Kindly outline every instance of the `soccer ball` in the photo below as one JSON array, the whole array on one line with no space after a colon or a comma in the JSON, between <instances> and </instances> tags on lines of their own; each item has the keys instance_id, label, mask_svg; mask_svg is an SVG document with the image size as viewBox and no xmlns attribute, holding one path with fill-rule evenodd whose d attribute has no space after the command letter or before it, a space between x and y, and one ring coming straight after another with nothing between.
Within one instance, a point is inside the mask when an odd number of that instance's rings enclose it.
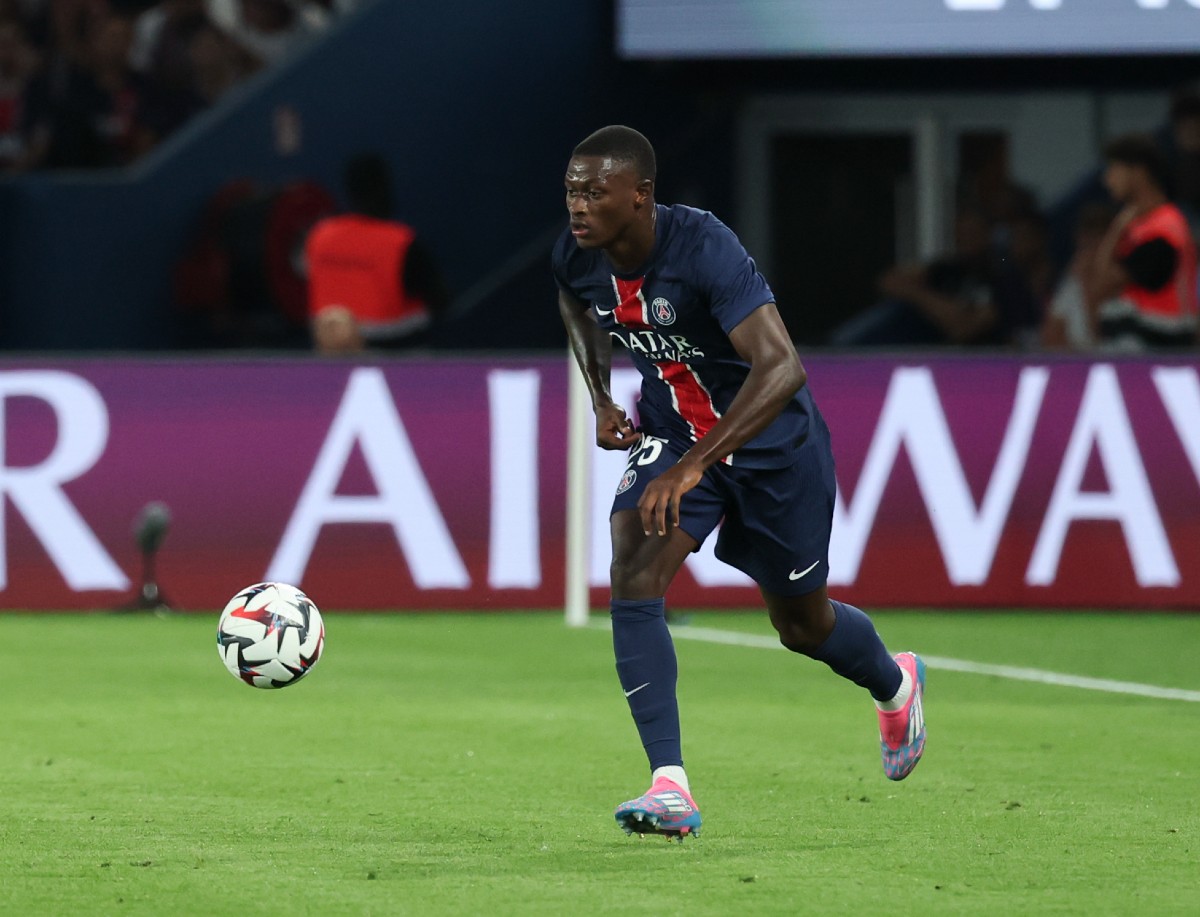
<instances>
[{"instance_id":1,"label":"soccer ball","mask_svg":"<svg viewBox=\"0 0 1200 917\"><path fill-rule=\"evenodd\" d=\"M311 600L300 590L288 583L258 583L241 591L230 600L220 615L217 636L217 649L226 667L232 675L249 685L261 688L282 688L297 682L317 665L324 647L324 627L321 614Z\"/></svg>"}]
</instances>

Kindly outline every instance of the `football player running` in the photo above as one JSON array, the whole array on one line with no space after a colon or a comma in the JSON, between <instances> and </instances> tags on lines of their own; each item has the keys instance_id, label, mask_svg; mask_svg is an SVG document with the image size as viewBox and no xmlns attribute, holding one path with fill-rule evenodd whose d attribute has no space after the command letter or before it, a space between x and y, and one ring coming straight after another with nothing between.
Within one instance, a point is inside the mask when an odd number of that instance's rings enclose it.
<instances>
[{"instance_id":1,"label":"football player running","mask_svg":"<svg viewBox=\"0 0 1200 917\"><path fill-rule=\"evenodd\" d=\"M597 445L631 453L612 506L611 617L617 672L650 764L651 784L644 794L618 806L614 817L626 833L658 833L673 839L700 832L701 819L683 763L676 688L677 661L664 610L664 595L679 567L722 522L715 555L755 580L783 647L822 662L869 692L878 711L883 769L891 780L905 779L922 756L926 736L922 706L926 667L914 653L889 654L866 613L827 596L828 551L835 495L834 465L829 433L806 384L807 374L776 308L774 295L733 232L709 212L655 202L656 156L647 138L627 126L606 126L576 146L566 168L565 185L569 224L552 251L560 312L595 410ZM637 428L609 393L612 340L626 347L643 378Z\"/></svg>"}]
</instances>

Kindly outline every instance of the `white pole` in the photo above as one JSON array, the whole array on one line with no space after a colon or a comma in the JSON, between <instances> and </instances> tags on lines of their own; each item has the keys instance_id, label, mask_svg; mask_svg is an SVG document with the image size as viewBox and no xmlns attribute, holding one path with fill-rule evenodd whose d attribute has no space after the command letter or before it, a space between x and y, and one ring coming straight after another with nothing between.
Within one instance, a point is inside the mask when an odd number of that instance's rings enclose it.
<instances>
[{"instance_id":1,"label":"white pole","mask_svg":"<svg viewBox=\"0 0 1200 917\"><path fill-rule=\"evenodd\" d=\"M566 525L565 618L567 626L580 627L588 623L590 610L589 579L590 562L589 517L591 498L591 458L594 445L594 420L587 386L572 354L568 353L568 427Z\"/></svg>"}]
</instances>

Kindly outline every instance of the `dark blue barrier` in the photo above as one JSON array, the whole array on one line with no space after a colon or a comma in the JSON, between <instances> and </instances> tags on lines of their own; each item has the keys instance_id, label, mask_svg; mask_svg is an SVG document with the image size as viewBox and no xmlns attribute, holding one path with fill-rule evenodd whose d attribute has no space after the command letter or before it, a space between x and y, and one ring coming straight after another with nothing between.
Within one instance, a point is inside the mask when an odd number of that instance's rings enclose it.
<instances>
[{"instance_id":1,"label":"dark blue barrier","mask_svg":"<svg viewBox=\"0 0 1200 917\"><path fill-rule=\"evenodd\" d=\"M268 188L297 179L313 179L336 193L345 158L367 148L389 157L397 173L399 212L425 235L454 290L467 289L552 225L559 212L559 176L569 147L594 126L611 84L611 12L604 3L528 0L518 3L428 4L380 0L348 18L278 68L244 84L130 170L108 173L39 174L0 181L0 345L13 349L138 349L174 345L171 275L213 193L230 180L246 178ZM280 149L275 124L281 112L294 117L300 140L296 149Z\"/></svg>"}]
</instances>

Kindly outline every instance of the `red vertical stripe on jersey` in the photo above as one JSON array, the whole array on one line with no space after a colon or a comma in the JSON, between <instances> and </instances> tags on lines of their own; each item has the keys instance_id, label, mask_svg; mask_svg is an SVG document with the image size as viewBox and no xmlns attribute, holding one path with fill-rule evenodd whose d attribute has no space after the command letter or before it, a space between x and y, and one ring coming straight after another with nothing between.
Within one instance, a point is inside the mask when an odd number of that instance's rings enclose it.
<instances>
[{"instance_id":1,"label":"red vertical stripe on jersey","mask_svg":"<svg viewBox=\"0 0 1200 917\"><path fill-rule=\"evenodd\" d=\"M617 305L614 311L614 318L618 324L631 329L646 330L651 328L646 311L646 304L642 293L643 277L632 280L623 280L614 276L612 277L617 298Z\"/></svg>"},{"instance_id":2,"label":"red vertical stripe on jersey","mask_svg":"<svg viewBox=\"0 0 1200 917\"><path fill-rule=\"evenodd\" d=\"M660 375L670 388L676 408L681 417L689 424L694 438L698 439L708 433L716 423L720 416L712 402L711 396L691 367L684 363L664 361L656 364Z\"/></svg>"},{"instance_id":3,"label":"red vertical stripe on jersey","mask_svg":"<svg viewBox=\"0 0 1200 917\"><path fill-rule=\"evenodd\" d=\"M720 417L707 390L689 365L678 361L660 361L655 364L660 376L669 388L676 411L688 425L695 440L708 433ZM661 333L649 320L648 307L642 290L644 279L624 280L612 275L617 302L614 312L614 319L619 325L632 331L647 331L657 336Z\"/></svg>"}]
</instances>

